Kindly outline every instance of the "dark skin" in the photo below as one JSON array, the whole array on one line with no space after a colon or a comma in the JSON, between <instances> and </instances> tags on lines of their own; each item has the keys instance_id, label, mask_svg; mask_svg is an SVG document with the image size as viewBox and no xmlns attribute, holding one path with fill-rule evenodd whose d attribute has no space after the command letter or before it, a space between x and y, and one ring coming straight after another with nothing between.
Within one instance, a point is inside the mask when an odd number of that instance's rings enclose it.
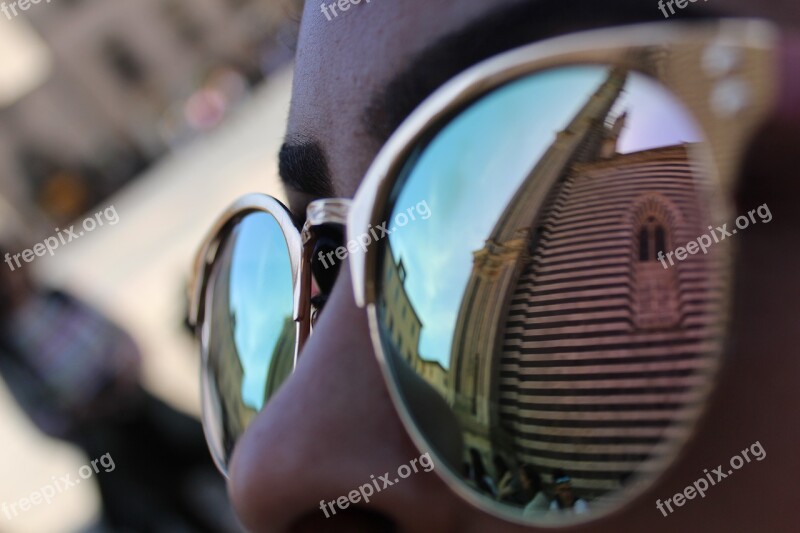
<instances>
[{"instance_id":1,"label":"dark skin","mask_svg":"<svg viewBox=\"0 0 800 533\"><path fill-rule=\"evenodd\" d=\"M738 198L740 213L766 202L776 216L772 223L741 234L729 350L706 414L678 461L646 493L615 514L566 531L608 532L741 531L792 531L798 521L796 495L800 493L800 429L790 407L800 404L800 360L797 356L800 309L800 250L796 245L800 224L797 140L800 129L776 121L765 126L748 157ZM392 470L420 454L407 435L391 403L373 353L364 311L355 307L348 268L343 268L315 332L300 358L297 371L255 421L240 442L232 464L231 494L241 518L251 531L280 531L524 532L537 530L509 524L466 504L435 475L415 475L375 497L368 506L354 506L327 520L319 509L320 499L331 500L356 488L373 474ZM399 120L446 75L452 75L478 60L482 49L498 51L548 36L642 20L664 20L655 2L594 2L533 0L521 3L534 6L526 19L516 13L502 30L488 33L508 36L505 42L483 41L470 56L464 44L441 48L441 40L469 24L481 24L518 1L375 0L355 6L330 22L319 11L318 3L308 1L301 30L287 140L293 147L284 151L281 169L295 214L302 216L307 201L320 196L352 196L374 156ZM690 502L665 519L655 508L656 498L664 500L759 439L771 460L751 463L714 488L705 499ZM786 29L800 27L800 13L795 0L715 0L691 4L671 20L708 14L768 17ZM410 67L431 61L431 68L392 93L392 80ZM314 143L316 156L296 147ZM773 490L775 479L782 479L780 491Z\"/></svg>"}]
</instances>

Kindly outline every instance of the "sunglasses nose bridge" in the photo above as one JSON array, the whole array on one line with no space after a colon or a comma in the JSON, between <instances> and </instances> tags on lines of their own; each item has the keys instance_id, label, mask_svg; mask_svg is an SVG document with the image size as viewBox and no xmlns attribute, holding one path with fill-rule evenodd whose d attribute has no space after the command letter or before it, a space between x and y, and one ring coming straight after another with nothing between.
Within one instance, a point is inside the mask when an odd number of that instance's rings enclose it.
<instances>
[{"instance_id":1,"label":"sunglasses nose bridge","mask_svg":"<svg viewBox=\"0 0 800 533\"><path fill-rule=\"evenodd\" d=\"M351 200L342 198L327 198L313 201L308 205L306 220L301 232L301 242L302 250L299 268L294 291L294 319L297 324L297 339L295 353L295 363L311 332L312 262L317 236L315 229L327 225L345 225L351 204Z\"/></svg>"}]
</instances>

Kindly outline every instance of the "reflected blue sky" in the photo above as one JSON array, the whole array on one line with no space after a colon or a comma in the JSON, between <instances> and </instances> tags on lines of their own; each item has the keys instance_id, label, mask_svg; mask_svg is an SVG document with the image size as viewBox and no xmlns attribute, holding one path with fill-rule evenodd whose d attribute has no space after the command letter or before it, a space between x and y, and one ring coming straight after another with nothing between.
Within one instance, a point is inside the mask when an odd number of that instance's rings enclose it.
<instances>
[{"instance_id":1,"label":"reflected blue sky","mask_svg":"<svg viewBox=\"0 0 800 533\"><path fill-rule=\"evenodd\" d=\"M674 96L655 80L641 75L631 74L627 82L624 93L612 109L611 116L617 116L624 111L628 110L627 125L619 139L618 151L624 154L658 147L691 142L698 142L702 140L700 129L690 114Z\"/></svg>"},{"instance_id":2,"label":"reflected blue sky","mask_svg":"<svg viewBox=\"0 0 800 533\"><path fill-rule=\"evenodd\" d=\"M406 268L406 290L423 323L419 355L448 367L454 327L462 296L472 268L472 254L483 247L498 218L519 186L554 140L556 133L563 129L607 77L607 68L595 66L581 66L549 71L518 80L484 97L454 119L426 148L410 173L396 203L399 212L426 199L433 215L423 224L409 225L390 237L395 260L402 258ZM656 83L637 74L631 74L625 91L612 112L613 116L628 110L628 126L619 142L623 153L699 139L697 129L678 103Z\"/></svg>"},{"instance_id":3,"label":"reflected blue sky","mask_svg":"<svg viewBox=\"0 0 800 533\"><path fill-rule=\"evenodd\" d=\"M237 239L232 259L230 287L230 312L236 316L235 339L244 371L242 387L242 397L245 404L259 411L263 405L267 371L286 318L292 316L293 300L293 290L290 259L285 239L275 218L266 213L256 213L246 217L237 228Z\"/></svg>"}]
</instances>

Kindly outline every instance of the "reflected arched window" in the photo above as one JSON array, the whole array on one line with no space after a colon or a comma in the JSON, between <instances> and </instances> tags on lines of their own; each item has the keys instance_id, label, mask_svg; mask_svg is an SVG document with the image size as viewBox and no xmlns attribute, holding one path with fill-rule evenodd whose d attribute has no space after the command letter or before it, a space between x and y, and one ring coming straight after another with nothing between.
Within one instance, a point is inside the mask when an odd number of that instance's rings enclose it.
<instances>
[{"instance_id":1,"label":"reflected arched window","mask_svg":"<svg viewBox=\"0 0 800 533\"><path fill-rule=\"evenodd\" d=\"M640 211L634 222L634 234L638 248L634 257L639 256L635 264L633 294L635 326L644 329L658 329L675 327L680 319L679 308L679 287L675 268L670 269L665 258L670 246L672 222L673 218L663 204L653 202Z\"/></svg>"},{"instance_id":2,"label":"reflected arched window","mask_svg":"<svg viewBox=\"0 0 800 533\"><path fill-rule=\"evenodd\" d=\"M639 261L647 261L649 258L649 237L648 233L647 228L643 227L640 231L639 238Z\"/></svg>"},{"instance_id":3,"label":"reflected arched window","mask_svg":"<svg viewBox=\"0 0 800 533\"><path fill-rule=\"evenodd\" d=\"M662 223L653 216L649 216L644 222L639 232L639 262L655 261L666 252L666 243L667 239L666 232Z\"/></svg>"},{"instance_id":4,"label":"reflected arched window","mask_svg":"<svg viewBox=\"0 0 800 533\"><path fill-rule=\"evenodd\" d=\"M666 235L663 226L659 225L655 229L655 251L657 256L659 252L666 252Z\"/></svg>"}]
</instances>

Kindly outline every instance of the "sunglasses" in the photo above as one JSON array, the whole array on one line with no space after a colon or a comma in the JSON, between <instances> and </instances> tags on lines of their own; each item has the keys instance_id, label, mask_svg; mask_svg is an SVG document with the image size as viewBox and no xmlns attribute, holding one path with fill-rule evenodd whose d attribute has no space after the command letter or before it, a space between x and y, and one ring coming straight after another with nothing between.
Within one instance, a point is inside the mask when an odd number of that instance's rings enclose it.
<instances>
[{"instance_id":1,"label":"sunglasses","mask_svg":"<svg viewBox=\"0 0 800 533\"><path fill-rule=\"evenodd\" d=\"M353 201L328 198L311 203L302 229L279 200L255 193L236 201L215 225L198 253L191 293L190 321L196 328L202 352L203 422L212 456L224 473L236 443L250 422L291 375L342 263L351 269L356 303L367 310L374 349L396 408L415 444L435 458L439 475L463 498L487 512L523 524L563 525L604 514L637 496L674 462L701 417L725 353L737 231L757 231L773 217L766 203L746 213L735 212L733 199L744 154L757 127L775 114L800 120L800 106L790 73L800 70L800 55L790 53L789 40L766 22L746 20L725 20L695 24L665 23L610 29L559 38L509 51L465 71L428 98L391 137L372 164ZM565 476L581 508L547 505Z\"/></svg>"}]
</instances>

